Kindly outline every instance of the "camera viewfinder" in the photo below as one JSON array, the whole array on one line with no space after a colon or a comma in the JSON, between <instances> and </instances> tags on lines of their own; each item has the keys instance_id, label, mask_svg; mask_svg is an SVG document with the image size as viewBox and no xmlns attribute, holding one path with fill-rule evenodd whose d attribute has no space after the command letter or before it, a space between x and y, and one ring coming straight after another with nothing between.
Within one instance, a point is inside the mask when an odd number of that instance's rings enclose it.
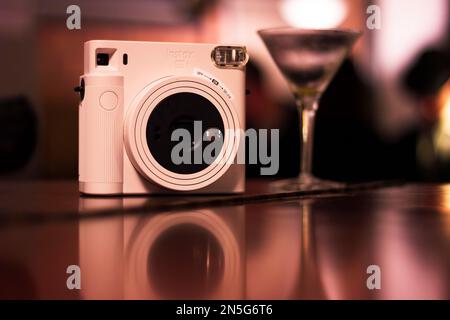
<instances>
[{"instance_id":1,"label":"camera viewfinder","mask_svg":"<svg viewBox=\"0 0 450 320\"><path fill-rule=\"evenodd\" d=\"M96 58L96 64L99 66L107 66L109 63L109 54L107 53L97 53Z\"/></svg>"}]
</instances>

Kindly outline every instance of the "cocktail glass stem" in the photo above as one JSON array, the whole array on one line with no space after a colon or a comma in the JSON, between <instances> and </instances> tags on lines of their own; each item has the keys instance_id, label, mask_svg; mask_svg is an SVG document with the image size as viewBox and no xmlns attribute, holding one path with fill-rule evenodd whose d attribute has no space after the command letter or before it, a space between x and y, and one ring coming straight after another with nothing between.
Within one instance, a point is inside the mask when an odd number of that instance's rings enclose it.
<instances>
[{"instance_id":1,"label":"cocktail glass stem","mask_svg":"<svg viewBox=\"0 0 450 320\"><path fill-rule=\"evenodd\" d=\"M299 174L299 181L307 183L313 180L312 168L313 150L315 116L318 104L317 100L311 103L305 103L302 99L297 100L297 105L299 109L300 121L301 125L300 138L302 143L301 148L301 158Z\"/></svg>"}]
</instances>

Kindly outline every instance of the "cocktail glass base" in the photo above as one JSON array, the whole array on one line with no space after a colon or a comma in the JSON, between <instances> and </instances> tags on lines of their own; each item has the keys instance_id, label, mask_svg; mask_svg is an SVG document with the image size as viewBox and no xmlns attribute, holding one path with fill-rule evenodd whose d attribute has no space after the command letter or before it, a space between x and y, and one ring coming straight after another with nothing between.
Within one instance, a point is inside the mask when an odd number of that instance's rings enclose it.
<instances>
[{"instance_id":1,"label":"cocktail glass base","mask_svg":"<svg viewBox=\"0 0 450 320\"><path fill-rule=\"evenodd\" d=\"M301 174L298 178L286 179L278 181L271 183L271 190L275 192L287 192L304 191L337 190L345 188L347 185L344 183L321 179L308 174Z\"/></svg>"}]
</instances>

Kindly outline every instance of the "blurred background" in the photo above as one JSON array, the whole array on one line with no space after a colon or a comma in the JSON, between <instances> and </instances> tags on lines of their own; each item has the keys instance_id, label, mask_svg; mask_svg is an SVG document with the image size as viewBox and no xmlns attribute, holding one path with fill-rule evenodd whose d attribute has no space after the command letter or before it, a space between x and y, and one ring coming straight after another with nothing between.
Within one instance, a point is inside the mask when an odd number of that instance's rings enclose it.
<instances>
[{"instance_id":1,"label":"blurred background","mask_svg":"<svg viewBox=\"0 0 450 320\"><path fill-rule=\"evenodd\" d=\"M363 35L323 96L317 116L314 156L314 172L318 177L346 181L361 181L387 179L404 179L412 181L450 181L450 22L450 6L447 0L218 0L96 0L63 1L59 0L0 0L0 174L3 179L77 178L78 97L73 91L83 71L83 42L94 39L230 43L246 44L251 57L247 70L247 128L280 128L280 177L297 176L300 150L298 116L288 87L256 33L257 29L289 25L308 28L324 28L345 27L363 31ZM66 27L67 7L73 3L81 7L81 30L70 30ZM374 15L371 5L379 7L379 28L369 30L367 20ZM259 174L259 167L248 166L247 175L254 178Z\"/></svg>"}]
</instances>

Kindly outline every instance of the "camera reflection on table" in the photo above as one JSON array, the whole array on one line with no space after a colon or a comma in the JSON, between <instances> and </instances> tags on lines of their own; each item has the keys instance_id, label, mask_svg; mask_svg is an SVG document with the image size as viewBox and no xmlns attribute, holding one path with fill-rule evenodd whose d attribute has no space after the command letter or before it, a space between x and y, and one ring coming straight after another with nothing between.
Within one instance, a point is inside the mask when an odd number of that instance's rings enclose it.
<instances>
[{"instance_id":1,"label":"camera reflection on table","mask_svg":"<svg viewBox=\"0 0 450 320\"><path fill-rule=\"evenodd\" d=\"M201 210L167 212L148 215L134 215L82 221L79 225L79 251L80 267L83 271L82 286L82 298L87 299L272 299L325 298L316 262L314 231L312 227L311 201L301 203L295 202L282 205L275 212L271 206L255 205L247 215L244 207L226 207ZM144 206L148 199L140 198L119 199L115 198L80 198L80 211L85 214L95 210Z\"/></svg>"},{"instance_id":2,"label":"camera reflection on table","mask_svg":"<svg viewBox=\"0 0 450 320\"><path fill-rule=\"evenodd\" d=\"M84 299L106 299L110 298L141 299L242 299L244 295L244 283L245 218L243 208L218 208L214 209L162 213L143 216L139 215L121 216L107 221L97 220L80 223L79 230L80 266L84 273L82 286ZM123 207L143 205L149 200L143 198L115 199L81 198L80 203L80 211L88 211L94 208L117 207L119 201Z\"/></svg>"}]
</instances>

